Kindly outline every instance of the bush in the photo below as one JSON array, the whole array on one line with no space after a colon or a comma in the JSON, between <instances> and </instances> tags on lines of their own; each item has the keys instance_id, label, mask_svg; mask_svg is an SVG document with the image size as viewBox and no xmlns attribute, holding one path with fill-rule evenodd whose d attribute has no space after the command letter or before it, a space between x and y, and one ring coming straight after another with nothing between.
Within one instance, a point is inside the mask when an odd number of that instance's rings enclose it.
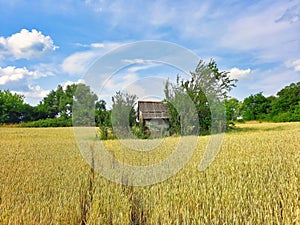
<instances>
[{"instance_id":1,"label":"bush","mask_svg":"<svg viewBox=\"0 0 300 225\"><path fill-rule=\"evenodd\" d=\"M146 139L149 137L149 133L148 135L144 130L146 129L142 127L144 126L133 126L132 129L133 135L137 137L138 138L142 139Z\"/></svg>"},{"instance_id":2,"label":"bush","mask_svg":"<svg viewBox=\"0 0 300 225\"><path fill-rule=\"evenodd\" d=\"M113 133L112 128L104 126L99 126L98 135L101 141L102 140L111 140L116 139L116 135Z\"/></svg>"},{"instance_id":3,"label":"bush","mask_svg":"<svg viewBox=\"0 0 300 225\"><path fill-rule=\"evenodd\" d=\"M240 123L245 123L245 120L243 119L237 119L236 121Z\"/></svg>"},{"instance_id":4,"label":"bush","mask_svg":"<svg viewBox=\"0 0 300 225\"><path fill-rule=\"evenodd\" d=\"M50 118L46 119L40 120L30 122L22 123L18 126L23 127L71 127L72 125L72 120L71 118L67 119L63 118Z\"/></svg>"},{"instance_id":5,"label":"bush","mask_svg":"<svg viewBox=\"0 0 300 225\"><path fill-rule=\"evenodd\" d=\"M273 119L274 122L289 122L293 121L292 118L292 113L288 112L282 112L284 113L280 113L274 116Z\"/></svg>"}]
</instances>

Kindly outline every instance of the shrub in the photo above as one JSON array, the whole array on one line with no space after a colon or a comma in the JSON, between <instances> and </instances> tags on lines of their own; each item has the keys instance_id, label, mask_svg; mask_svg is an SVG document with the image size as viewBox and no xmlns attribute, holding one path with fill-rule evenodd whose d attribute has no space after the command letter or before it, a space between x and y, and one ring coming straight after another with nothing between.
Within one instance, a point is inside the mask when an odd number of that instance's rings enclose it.
<instances>
[{"instance_id":1,"label":"shrub","mask_svg":"<svg viewBox=\"0 0 300 225\"><path fill-rule=\"evenodd\" d=\"M111 140L116 139L116 135L113 133L112 128L105 126L99 126L98 135L101 141L102 140Z\"/></svg>"},{"instance_id":2,"label":"shrub","mask_svg":"<svg viewBox=\"0 0 300 225\"><path fill-rule=\"evenodd\" d=\"M274 122L291 122L292 120L292 113L290 112L282 112L284 113L280 113L274 116L273 119Z\"/></svg>"},{"instance_id":3,"label":"shrub","mask_svg":"<svg viewBox=\"0 0 300 225\"><path fill-rule=\"evenodd\" d=\"M50 118L46 119L40 120L30 122L22 123L18 126L23 127L68 127L72 126L72 122L71 118L67 119L63 118Z\"/></svg>"}]
</instances>

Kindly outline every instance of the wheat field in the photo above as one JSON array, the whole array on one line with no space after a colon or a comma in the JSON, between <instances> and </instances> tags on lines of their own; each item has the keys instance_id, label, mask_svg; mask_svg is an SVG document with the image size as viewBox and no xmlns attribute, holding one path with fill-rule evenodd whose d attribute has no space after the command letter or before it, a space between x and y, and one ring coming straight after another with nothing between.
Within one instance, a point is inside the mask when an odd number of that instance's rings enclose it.
<instances>
[{"instance_id":1,"label":"wheat field","mask_svg":"<svg viewBox=\"0 0 300 225\"><path fill-rule=\"evenodd\" d=\"M250 224L300 224L300 123L263 123L259 124L239 124L234 131L226 133L221 149L214 162L203 172L199 172L197 168L209 139L209 136L200 137L196 150L191 159L179 173L163 182L145 187L137 187L125 186L109 181L93 170L82 157L75 140L72 128L0 128L0 224L137 224ZM104 145L109 146L109 151L117 157L121 157L122 145L116 140L104 141ZM159 146L153 154L152 163L169 154L168 150L160 151ZM145 158L140 151L135 157L133 152L126 153L126 161L133 162ZM178 141L178 137L170 137L164 140L164 146L172 145ZM139 162L143 165L149 161Z\"/></svg>"}]
</instances>

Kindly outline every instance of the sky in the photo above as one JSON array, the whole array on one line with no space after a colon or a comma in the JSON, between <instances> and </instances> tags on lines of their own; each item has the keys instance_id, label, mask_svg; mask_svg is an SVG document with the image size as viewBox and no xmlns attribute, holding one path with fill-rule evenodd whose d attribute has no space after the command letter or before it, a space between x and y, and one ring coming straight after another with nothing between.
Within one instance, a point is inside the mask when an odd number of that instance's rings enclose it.
<instances>
[{"instance_id":1,"label":"sky","mask_svg":"<svg viewBox=\"0 0 300 225\"><path fill-rule=\"evenodd\" d=\"M239 1L235 0L221 1L212 0L162 1L130 1L118 0L114 1L98 0L63 0L59 1L41 0L0 0L0 89L24 95L26 103L37 105L51 90L55 90L59 84L63 86L74 83L85 82L85 76L94 65L110 54L118 59L118 49L123 49L130 44L142 41L150 49L146 41L162 41L165 45L174 44L195 54L206 62L213 58L221 71L228 71L231 77L238 79L237 86L228 94L241 100L250 95L260 92L267 96L276 94L279 90L293 82L300 82L300 0L290 0ZM134 58L121 55L127 66L116 69L114 73L94 80L102 87L100 97L108 101L115 91L122 90L136 91L140 98L163 98L163 84L167 78L174 79L175 75L187 76L176 63L172 65L156 59L156 55L149 56L151 60L145 60L144 48L140 48ZM176 55L180 65L188 60L181 55ZM162 47L160 52L167 54L166 48ZM128 48L128 56L135 50Z\"/></svg>"}]
</instances>

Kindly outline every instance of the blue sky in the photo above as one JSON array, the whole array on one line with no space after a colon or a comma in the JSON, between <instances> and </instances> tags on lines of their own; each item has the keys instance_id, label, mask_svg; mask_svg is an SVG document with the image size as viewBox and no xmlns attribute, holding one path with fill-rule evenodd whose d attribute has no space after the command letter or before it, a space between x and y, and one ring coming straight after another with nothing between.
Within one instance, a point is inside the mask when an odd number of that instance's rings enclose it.
<instances>
[{"instance_id":1,"label":"blue sky","mask_svg":"<svg viewBox=\"0 0 300 225\"><path fill-rule=\"evenodd\" d=\"M194 52L207 62L211 58L215 59L221 71L231 71L230 76L239 79L237 86L229 95L242 99L249 95L262 91L266 95L275 95L278 90L291 83L300 81L300 0L262 1L238 1L234 0L224 1L147 1L65 0L57 1L43 0L39 1L31 0L0 0L0 89L8 89L25 96L25 100L31 104L36 104L59 84L64 86L76 82L81 82L89 67L100 57L114 49L136 41L153 40L159 40L175 43ZM162 66L136 59L130 67L125 68L106 84L106 98L120 88L134 90L144 88L139 85L142 79L146 79L148 85L151 81L150 76L155 74L152 87L157 87L157 80L163 81L168 77L175 76L180 72L170 67ZM133 84L138 89L133 89Z\"/></svg>"}]
</instances>

